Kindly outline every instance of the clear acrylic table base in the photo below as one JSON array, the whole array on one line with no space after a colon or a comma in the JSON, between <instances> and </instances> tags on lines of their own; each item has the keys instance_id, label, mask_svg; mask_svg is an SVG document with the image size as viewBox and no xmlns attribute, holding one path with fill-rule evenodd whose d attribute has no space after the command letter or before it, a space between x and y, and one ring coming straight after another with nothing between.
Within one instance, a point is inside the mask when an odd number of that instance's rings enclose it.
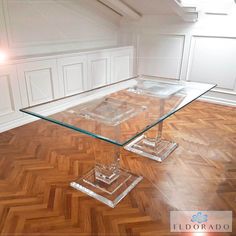
<instances>
[{"instance_id":1,"label":"clear acrylic table base","mask_svg":"<svg viewBox=\"0 0 236 236\"><path fill-rule=\"evenodd\" d=\"M127 150L156 161L161 162L169 156L171 152L172 152L177 148L178 144L174 142L166 140L161 138L162 134L162 131L163 123L161 122L158 127L158 133L156 137L152 138L147 136L147 134L144 134L135 139L128 144L124 147Z\"/></svg>"},{"instance_id":2,"label":"clear acrylic table base","mask_svg":"<svg viewBox=\"0 0 236 236\"><path fill-rule=\"evenodd\" d=\"M167 140L161 139L156 142L153 140L151 140L143 135L142 135L127 145L125 147L126 150L133 152L142 156L147 157L151 159L156 161L161 162L168 157L170 153L174 151L177 147L178 145L175 143Z\"/></svg>"},{"instance_id":3,"label":"clear acrylic table base","mask_svg":"<svg viewBox=\"0 0 236 236\"><path fill-rule=\"evenodd\" d=\"M95 140L93 143L96 162L95 167L87 173L80 178L70 183L70 186L85 193L86 194L100 201L113 208L143 179L141 176L138 176L127 171L119 168L120 152L120 147L113 144L106 143L100 140Z\"/></svg>"},{"instance_id":4,"label":"clear acrylic table base","mask_svg":"<svg viewBox=\"0 0 236 236\"><path fill-rule=\"evenodd\" d=\"M105 183L100 180L96 179L95 174L95 169L92 169L86 174L81 178L71 183L70 185L74 188L81 191L113 208L143 179L141 176L137 176L128 172L129 171L122 170L120 169L119 177L110 184Z\"/></svg>"}]
</instances>

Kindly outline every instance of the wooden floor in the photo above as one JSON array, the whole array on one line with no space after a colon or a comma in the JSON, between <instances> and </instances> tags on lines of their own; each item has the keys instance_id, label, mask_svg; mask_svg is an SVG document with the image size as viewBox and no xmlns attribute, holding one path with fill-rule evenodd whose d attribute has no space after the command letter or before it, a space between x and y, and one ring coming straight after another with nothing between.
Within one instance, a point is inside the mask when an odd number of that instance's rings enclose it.
<instances>
[{"instance_id":1,"label":"wooden floor","mask_svg":"<svg viewBox=\"0 0 236 236\"><path fill-rule=\"evenodd\" d=\"M174 140L179 144L178 149L167 159L161 164L136 155L123 150L121 165L136 174L144 176L144 179L114 210L103 204L68 186L70 181L92 168L94 164L94 155L90 147L94 139L81 134L45 121L38 121L0 134L0 235L21 235L28 236L44 235L67 236L82 235L141 235L145 236L168 235L177 235L169 232L169 210L232 210L234 215L232 235L236 235L236 109L234 108L200 102L195 102L166 120L164 134L166 138Z\"/></svg>"}]
</instances>

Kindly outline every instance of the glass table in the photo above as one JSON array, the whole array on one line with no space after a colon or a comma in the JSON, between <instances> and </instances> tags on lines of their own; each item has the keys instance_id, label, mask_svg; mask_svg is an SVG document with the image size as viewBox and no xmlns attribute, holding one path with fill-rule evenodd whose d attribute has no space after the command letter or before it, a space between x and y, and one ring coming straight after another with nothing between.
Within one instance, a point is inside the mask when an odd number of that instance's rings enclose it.
<instances>
[{"instance_id":1,"label":"glass table","mask_svg":"<svg viewBox=\"0 0 236 236\"><path fill-rule=\"evenodd\" d=\"M177 146L176 142L162 139L162 129L164 120L216 86L217 85L182 81L171 80L145 76L138 76L113 84L42 104L22 109L20 110L23 112L85 134L91 136L97 140L91 140L91 149L95 150L95 164L94 168L81 177L73 181L70 185L74 188L83 192L111 207L115 207L142 179L142 177L120 168L119 164L120 154L120 149L124 148L129 151L159 162L163 161Z\"/></svg>"}]
</instances>

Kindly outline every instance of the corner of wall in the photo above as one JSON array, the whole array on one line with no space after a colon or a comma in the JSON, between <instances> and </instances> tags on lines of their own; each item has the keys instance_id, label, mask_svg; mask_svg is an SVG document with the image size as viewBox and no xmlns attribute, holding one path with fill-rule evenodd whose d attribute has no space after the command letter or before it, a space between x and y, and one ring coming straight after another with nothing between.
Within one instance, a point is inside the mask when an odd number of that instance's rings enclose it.
<instances>
[{"instance_id":1,"label":"corner of wall","mask_svg":"<svg viewBox=\"0 0 236 236\"><path fill-rule=\"evenodd\" d=\"M8 41L6 25L4 13L4 3L3 1L5 0L0 0L0 48L8 49L9 48L9 44Z\"/></svg>"}]
</instances>

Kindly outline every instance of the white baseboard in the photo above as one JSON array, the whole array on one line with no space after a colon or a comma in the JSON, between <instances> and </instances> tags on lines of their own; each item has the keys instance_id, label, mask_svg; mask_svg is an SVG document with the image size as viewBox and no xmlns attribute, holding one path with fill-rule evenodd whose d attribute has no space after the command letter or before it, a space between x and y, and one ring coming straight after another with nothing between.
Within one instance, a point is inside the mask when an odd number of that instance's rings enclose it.
<instances>
[{"instance_id":1,"label":"white baseboard","mask_svg":"<svg viewBox=\"0 0 236 236\"><path fill-rule=\"evenodd\" d=\"M231 106L236 107L236 100L227 99L216 97L214 97L205 95L199 98L200 101L205 101L211 103L222 105L227 106Z\"/></svg>"},{"instance_id":2,"label":"white baseboard","mask_svg":"<svg viewBox=\"0 0 236 236\"><path fill-rule=\"evenodd\" d=\"M21 118L19 118L15 120L9 122L3 123L5 124L0 124L0 133L7 131L20 126L30 123L39 119L39 118L34 117L32 116L33 117L25 115Z\"/></svg>"},{"instance_id":3,"label":"white baseboard","mask_svg":"<svg viewBox=\"0 0 236 236\"><path fill-rule=\"evenodd\" d=\"M228 94L224 93L211 91L204 95L199 98L199 100L200 100L208 102L222 105L227 106L231 106L236 107L236 95L232 94Z\"/></svg>"}]
</instances>

